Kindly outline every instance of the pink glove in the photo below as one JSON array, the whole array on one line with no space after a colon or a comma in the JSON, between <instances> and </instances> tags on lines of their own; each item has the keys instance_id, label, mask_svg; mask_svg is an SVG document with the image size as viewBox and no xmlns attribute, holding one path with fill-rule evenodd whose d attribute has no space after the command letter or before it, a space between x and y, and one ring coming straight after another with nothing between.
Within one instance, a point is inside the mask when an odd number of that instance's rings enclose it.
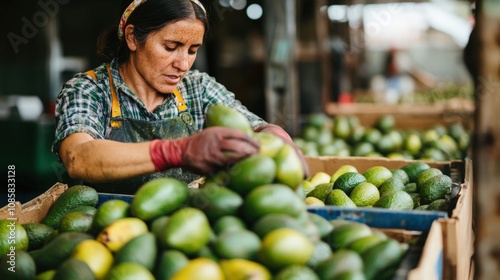
<instances>
[{"instance_id":1,"label":"pink glove","mask_svg":"<svg viewBox=\"0 0 500 280\"><path fill-rule=\"evenodd\" d=\"M243 132L232 128L216 127L209 127L193 135L183 138L171 140L153 140L150 144L150 153L152 161L157 171L162 171L170 168L181 167L202 175L208 174L226 165L240 160L254 154L258 153L260 147L258 142Z\"/></svg>"},{"instance_id":2,"label":"pink glove","mask_svg":"<svg viewBox=\"0 0 500 280\"><path fill-rule=\"evenodd\" d=\"M309 175L309 170L308 165L302 152L294 142L287 132L279 126L277 125L268 123L268 124L263 125L254 130L256 131L254 132L262 132L262 131L273 134L279 137L285 141L285 143L290 144L295 150L302 162L303 167L304 171L304 178L308 178L310 174Z\"/></svg>"}]
</instances>

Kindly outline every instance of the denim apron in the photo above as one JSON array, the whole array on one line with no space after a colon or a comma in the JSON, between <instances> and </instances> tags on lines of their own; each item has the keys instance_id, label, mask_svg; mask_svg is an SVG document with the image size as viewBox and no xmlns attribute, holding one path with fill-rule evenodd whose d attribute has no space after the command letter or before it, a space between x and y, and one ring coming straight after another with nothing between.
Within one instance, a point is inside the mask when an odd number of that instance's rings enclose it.
<instances>
[{"instance_id":1,"label":"denim apron","mask_svg":"<svg viewBox=\"0 0 500 280\"><path fill-rule=\"evenodd\" d=\"M149 141L156 139L173 139L185 137L192 134L196 131L193 118L189 112L180 92L176 88L173 93L176 99L176 103L179 113L177 117L155 121L146 121L122 117L118 96L115 89L109 65L105 65L108 73L112 102L111 130L109 134L104 138L121 142L128 142L133 143ZM99 192L109 193L134 194L140 186L149 181L156 178L165 177L175 178L188 184L201 176L199 176L179 168L174 168L164 171L117 181L102 183L84 183L94 188ZM96 79L95 71L91 70L86 73Z\"/></svg>"}]
</instances>

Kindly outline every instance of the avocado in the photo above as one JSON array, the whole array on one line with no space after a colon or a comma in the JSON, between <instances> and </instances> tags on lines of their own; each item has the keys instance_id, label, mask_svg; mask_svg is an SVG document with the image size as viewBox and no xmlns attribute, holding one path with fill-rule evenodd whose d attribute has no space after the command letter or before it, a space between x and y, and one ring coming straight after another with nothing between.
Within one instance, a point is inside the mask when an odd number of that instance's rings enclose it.
<instances>
[{"instance_id":1,"label":"avocado","mask_svg":"<svg viewBox=\"0 0 500 280\"><path fill-rule=\"evenodd\" d=\"M62 216L58 228L59 233L72 231L81 232L86 232L90 230L93 220L93 215L83 212L76 211L72 212L69 212Z\"/></svg>"},{"instance_id":2,"label":"avocado","mask_svg":"<svg viewBox=\"0 0 500 280\"><path fill-rule=\"evenodd\" d=\"M330 234L325 240L329 243L333 250L337 250L343 248L347 246L352 242L358 239L372 234L370 227L365 224L361 223L351 222L353 223L347 223L339 226L333 229L333 230Z\"/></svg>"},{"instance_id":3,"label":"avocado","mask_svg":"<svg viewBox=\"0 0 500 280\"><path fill-rule=\"evenodd\" d=\"M81 280L92 280L96 279L93 272L90 268L84 261L74 258L70 258L65 261L58 267L54 276L53 280L66 280L70 279Z\"/></svg>"},{"instance_id":4,"label":"avocado","mask_svg":"<svg viewBox=\"0 0 500 280\"><path fill-rule=\"evenodd\" d=\"M304 200L299 197L290 187L280 184L266 184L258 187L252 191L245 197L242 209L244 216L249 223L252 223L267 214L276 213L286 214L293 217L297 217L307 210Z\"/></svg>"},{"instance_id":5,"label":"avocado","mask_svg":"<svg viewBox=\"0 0 500 280\"><path fill-rule=\"evenodd\" d=\"M301 265L294 265L286 267L285 268L279 271L273 279L276 280L305 280L303 279L312 280L320 280L320 279L312 269L307 266Z\"/></svg>"},{"instance_id":6,"label":"avocado","mask_svg":"<svg viewBox=\"0 0 500 280\"><path fill-rule=\"evenodd\" d=\"M390 209L401 210L412 210L414 207L414 202L412 197L407 192L400 190L396 190L383 194L380 198L373 206L374 207Z\"/></svg>"},{"instance_id":7,"label":"avocado","mask_svg":"<svg viewBox=\"0 0 500 280\"><path fill-rule=\"evenodd\" d=\"M320 279L336 279L338 275L347 271L362 271L364 265L361 256L357 253L351 250L343 248L336 251L327 259L319 263L316 269L316 272Z\"/></svg>"},{"instance_id":8,"label":"avocado","mask_svg":"<svg viewBox=\"0 0 500 280\"><path fill-rule=\"evenodd\" d=\"M166 215L178 209L186 200L188 196L188 187L186 183L173 178L162 177L150 180L144 184L138 189L133 198L130 205L130 212L131 216L139 218L144 221L150 221L163 215Z\"/></svg>"},{"instance_id":9,"label":"avocado","mask_svg":"<svg viewBox=\"0 0 500 280\"><path fill-rule=\"evenodd\" d=\"M93 238L90 234L79 232L65 232L59 234L52 240L47 244L40 249L30 252L30 253L34 260L37 268L37 273L52 269L56 269L60 264L70 256L73 250L77 244L84 240Z\"/></svg>"},{"instance_id":10,"label":"avocado","mask_svg":"<svg viewBox=\"0 0 500 280\"><path fill-rule=\"evenodd\" d=\"M188 257L183 253L177 250L164 250L160 255L156 266L154 275L156 279L169 279L179 270L186 265L189 261Z\"/></svg>"},{"instance_id":11,"label":"avocado","mask_svg":"<svg viewBox=\"0 0 500 280\"><path fill-rule=\"evenodd\" d=\"M53 228L47 225L40 223L25 223L27 224L22 224L22 225L25 229L28 236L28 251L30 251L38 249L42 247L45 243L54 230Z\"/></svg>"},{"instance_id":12,"label":"avocado","mask_svg":"<svg viewBox=\"0 0 500 280\"><path fill-rule=\"evenodd\" d=\"M255 188L261 185L272 183L276 176L277 167L275 161L271 157L260 155L254 155L237 162L229 171L229 178L228 187L239 194L243 196Z\"/></svg>"},{"instance_id":13,"label":"avocado","mask_svg":"<svg viewBox=\"0 0 500 280\"><path fill-rule=\"evenodd\" d=\"M378 279L379 274L389 268L399 263L404 252L399 242L393 239L386 239L368 249L363 253L361 255L364 264L363 271L365 275L367 280Z\"/></svg>"},{"instance_id":14,"label":"avocado","mask_svg":"<svg viewBox=\"0 0 500 280\"><path fill-rule=\"evenodd\" d=\"M249 279L270 280L272 279L271 272L265 266L260 263L254 261L243 259L228 259L224 260L221 260L219 264L222 271L224 275L220 279ZM208 279L204 277L198 279ZM217 278L209 278L214 280ZM188 279L187 277L182 279Z\"/></svg>"},{"instance_id":15,"label":"avocado","mask_svg":"<svg viewBox=\"0 0 500 280\"><path fill-rule=\"evenodd\" d=\"M327 259L333 254L332 249L328 243L322 240L317 241L313 242L314 248L312 257L309 259L307 265L312 268L316 268L318 264Z\"/></svg>"},{"instance_id":16,"label":"avocado","mask_svg":"<svg viewBox=\"0 0 500 280\"><path fill-rule=\"evenodd\" d=\"M448 211L449 205L449 203L445 200L447 199L438 199L431 202L426 209L426 210L437 211Z\"/></svg>"},{"instance_id":17,"label":"avocado","mask_svg":"<svg viewBox=\"0 0 500 280\"><path fill-rule=\"evenodd\" d=\"M154 267L157 253L156 239L153 233L147 232L135 237L128 242L115 254L114 263L116 265L125 262L132 262L137 263L142 265L149 270L152 271Z\"/></svg>"},{"instance_id":18,"label":"avocado","mask_svg":"<svg viewBox=\"0 0 500 280\"><path fill-rule=\"evenodd\" d=\"M303 233L305 233L303 229L303 225L302 225L297 218L291 216L286 214L276 213L272 213L263 216L254 223L252 227L252 231L256 233L262 239L266 234L275 229L282 228L289 228L294 229Z\"/></svg>"},{"instance_id":19,"label":"avocado","mask_svg":"<svg viewBox=\"0 0 500 280\"><path fill-rule=\"evenodd\" d=\"M54 270L48 270L43 272L36 275L35 280L53 280L56 272L55 268Z\"/></svg>"},{"instance_id":20,"label":"avocado","mask_svg":"<svg viewBox=\"0 0 500 280\"><path fill-rule=\"evenodd\" d=\"M418 192L417 183L409 183L405 184L405 185L403 190L409 193L413 193Z\"/></svg>"},{"instance_id":21,"label":"avocado","mask_svg":"<svg viewBox=\"0 0 500 280\"><path fill-rule=\"evenodd\" d=\"M196 208L186 207L178 210L171 214L163 230L160 234L160 243L163 244L166 248L179 250L187 255L195 254L209 242L212 231L207 217L202 211Z\"/></svg>"},{"instance_id":22,"label":"avocado","mask_svg":"<svg viewBox=\"0 0 500 280\"><path fill-rule=\"evenodd\" d=\"M190 189L188 200L188 204L203 211L210 221L214 221L221 217L228 215L236 215L240 207L243 203L243 199L239 194L232 190L223 186L220 186L214 183L203 184L203 187L198 189Z\"/></svg>"},{"instance_id":23,"label":"avocado","mask_svg":"<svg viewBox=\"0 0 500 280\"><path fill-rule=\"evenodd\" d=\"M84 206L78 206L74 208L71 209L70 212L81 212L86 213L92 215L92 216L96 214L97 210L97 208L92 206L82 205Z\"/></svg>"},{"instance_id":24,"label":"avocado","mask_svg":"<svg viewBox=\"0 0 500 280\"><path fill-rule=\"evenodd\" d=\"M359 184L363 182L366 182L368 180L363 175L357 172L346 172L338 177L335 181L333 187L333 189L339 189L343 191L349 196L352 190Z\"/></svg>"},{"instance_id":25,"label":"avocado","mask_svg":"<svg viewBox=\"0 0 500 280\"><path fill-rule=\"evenodd\" d=\"M333 189L328 195L325 200L325 205L329 205L342 207L347 208L355 208L357 207L355 203L352 200L345 192L340 189Z\"/></svg>"},{"instance_id":26,"label":"avocado","mask_svg":"<svg viewBox=\"0 0 500 280\"><path fill-rule=\"evenodd\" d=\"M420 187L419 191L423 204L427 204L435 200L445 198L445 195L451 192L452 183L452 179L448 176L444 174L440 174L442 175L437 175L425 181Z\"/></svg>"},{"instance_id":27,"label":"avocado","mask_svg":"<svg viewBox=\"0 0 500 280\"><path fill-rule=\"evenodd\" d=\"M75 185L70 187L60 195L51 207L46 215L41 222L44 224L48 225L55 229L58 228L60 220L65 214L69 212L73 209L77 207L84 206L89 206L96 207L98 200L98 194L96 190L88 186L82 185Z\"/></svg>"},{"instance_id":28,"label":"avocado","mask_svg":"<svg viewBox=\"0 0 500 280\"><path fill-rule=\"evenodd\" d=\"M15 280L34 279L36 271L35 263L33 259L30 254L23 250L15 250L15 259L13 262L11 256L7 255L3 256L0 260L0 272L3 280Z\"/></svg>"},{"instance_id":29,"label":"avocado","mask_svg":"<svg viewBox=\"0 0 500 280\"><path fill-rule=\"evenodd\" d=\"M417 189L418 189L422 186L424 182L433 177L437 175L441 175L443 174L441 170L437 168L429 168L429 169L422 171L417 177L416 183L417 185Z\"/></svg>"},{"instance_id":30,"label":"avocado","mask_svg":"<svg viewBox=\"0 0 500 280\"><path fill-rule=\"evenodd\" d=\"M420 161L416 161L406 165L401 168L402 169L406 172L409 178L409 182L416 182L418 175L425 170L429 169L430 167L427 163Z\"/></svg>"},{"instance_id":31,"label":"avocado","mask_svg":"<svg viewBox=\"0 0 500 280\"><path fill-rule=\"evenodd\" d=\"M101 231L107 226L118 219L127 217L129 212L130 207L130 203L119 199L110 199L101 204L94 215L90 231L93 235L97 235Z\"/></svg>"},{"instance_id":32,"label":"avocado","mask_svg":"<svg viewBox=\"0 0 500 280\"><path fill-rule=\"evenodd\" d=\"M347 245L347 248L352 250L358 253L359 254L361 254L368 249L386 239L387 238L385 238L379 235L373 234L358 239L352 242Z\"/></svg>"},{"instance_id":33,"label":"avocado","mask_svg":"<svg viewBox=\"0 0 500 280\"><path fill-rule=\"evenodd\" d=\"M395 177L391 177L384 181L379 187L380 196L387 192L389 192L395 190L405 190L405 185L400 179Z\"/></svg>"},{"instance_id":34,"label":"avocado","mask_svg":"<svg viewBox=\"0 0 500 280\"><path fill-rule=\"evenodd\" d=\"M221 104L216 104L209 107L206 113L206 127L220 126L224 127L237 129L243 131L249 135L253 135L253 130L247 118L241 113L235 109Z\"/></svg>"},{"instance_id":35,"label":"avocado","mask_svg":"<svg viewBox=\"0 0 500 280\"><path fill-rule=\"evenodd\" d=\"M246 229L246 226L243 220L238 216L227 215L219 218L212 224L212 229L215 234L219 234L227 230L233 230Z\"/></svg>"},{"instance_id":36,"label":"avocado","mask_svg":"<svg viewBox=\"0 0 500 280\"><path fill-rule=\"evenodd\" d=\"M325 184L320 184L307 194L306 197L314 197L324 202L329 193L332 191L334 183L323 183Z\"/></svg>"},{"instance_id":37,"label":"avocado","mask_svg":"<svg viewBox=\"0 0 500 280\"><path fill-rule=\"evenodd\" d=\"M240 259L255 260L258 252L261 246L261 240L257 234L249 230L241 229L242 230L226 231L219 235L213 244L214 251L220 259L232 259L236 258Z\"/></svg>"},{"instance_id":38,"label":"avocado","mask_svg":"<svg viewBox=\"0 0 500 280\"><path fill-rule=\"evenodd\" d=\"M309 212L307 214L310 221L312 221L317 227L319 231L319 234L320 238L325 238L334 228L332 224L326 219L322 216L318 214Z\"/></svg>"},{"instance_id":39,"label":"avocado","mask_svg":"<svg viewBox=\"0 0 500 280\"><path fill-rule=\"evenodd\" d=\"M276 173L275 182L277 183L286 185L295 190L300 186L300 184L304 179L304 168L302 162L294 148L289 144L284 144L273 159L276 164Z\"/></svg>"}]
</instances>

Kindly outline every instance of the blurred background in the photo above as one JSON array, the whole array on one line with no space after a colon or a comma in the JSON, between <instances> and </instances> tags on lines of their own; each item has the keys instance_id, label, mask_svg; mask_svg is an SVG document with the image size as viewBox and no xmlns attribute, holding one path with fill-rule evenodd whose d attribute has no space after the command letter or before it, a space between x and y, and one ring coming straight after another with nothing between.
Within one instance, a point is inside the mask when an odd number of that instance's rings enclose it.
<instances>
[{"instance_id":1,"label":"blurred background","mask_svg":"<svg viewBox=\"0 0 500 280\"><path fill-rule=\"evenodd\" d=\"M379 104L429 104L445 100L473 100L472 80L465 65L463 52L474 24L473 7L470 1L444 0L439 1L313 0L204 0L212 25L211 35L199 53L194 68L207 72L230 90L252 111L269 121L280 124L292 135L297 135L307 115L327 111L326 104L362 103ZM120 0L5 0L0 13L1 22L0 89L1 166L15 165L18 200L25 201L43 192L57 182L74 184L50 149L54 136L54 103L63 83L76 73L94 68L102 63L96 54L96 41L101 31L118 22Z\"/></svg>"}]
</instances>

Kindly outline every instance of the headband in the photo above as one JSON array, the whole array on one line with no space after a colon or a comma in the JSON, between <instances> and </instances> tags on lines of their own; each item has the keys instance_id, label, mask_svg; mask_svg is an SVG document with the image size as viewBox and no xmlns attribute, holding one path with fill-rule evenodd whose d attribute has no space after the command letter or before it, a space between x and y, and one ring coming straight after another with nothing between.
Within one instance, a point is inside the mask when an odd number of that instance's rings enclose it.
<instances>
[{"instance_id":1,"label":"headband","mask_svg":"<svg viewBox=\"0 0 500 280\"><path fill-rule=\"evenodd\" d=\"M120 19L119 25L118 28L118 38L121 40L123 38L125 26L128 19L130 15L138 6L147 1L148 0L133 0L130 4L125 10ZM189 0L199 6L203 11L206 16L206 11L204 7L199 1L200 0Z\"/></svg>"}]
</instances>

